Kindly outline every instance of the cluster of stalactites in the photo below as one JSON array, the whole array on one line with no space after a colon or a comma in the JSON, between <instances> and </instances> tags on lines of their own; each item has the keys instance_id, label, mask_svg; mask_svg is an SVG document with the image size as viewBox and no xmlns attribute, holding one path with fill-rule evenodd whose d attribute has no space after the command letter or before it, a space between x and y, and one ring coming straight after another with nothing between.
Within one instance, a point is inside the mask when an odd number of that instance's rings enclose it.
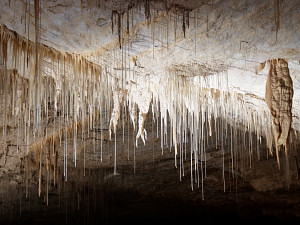
<instances>
[{"instance_id":1,"label":"cluster of stalactites","mask_svg":"<svg viewBox=\"0 0 300 225\"><path fill-rule=\"evenodd\" d=\"M118 77L120 81L115 83L113 89L112 112L109 125L109 132L111 137L113 131L116 136L117 124L121 123L125 112L129 117L136 132L136 147L140 137L145 145L147 134L145 127L147 115L151 108L153 121L157 126L157 137L160 137L162 154L166 146L174 148L175 164L181 168L181 175L184 175L182 155L184 145L190 144L192 161L196 164L194 168L198 168L198 160L205 162L207 144L209 139L215 138L215 147L228 151L228 138L231 138L230 153L234 159L233 167L237 165L238 157L244 154L240 152L245 150L249 153L249 166L252 166L254 155L259 159L261 155L260 145L265 138L268 145L274 142L271 117L265 101L259 99L257 105L248 104L246 95L231 90L228 86L228 77L226 70L223 66L212 68L205 64L186 64L193 66L177 65L166 69L165 73L160 76L141 74L142 68L135 62L130 62L129 52L124 47L124 50L106 51L107 57L111 60L102 63L111 69L113 77ZM242 137L244 150L240 149L241 142L236 141ZM120 82L121 78L126 81Z\"/></svg>"},{"instance_id":2,"label":"cluster of stalactites","mask_svg":"<svg viewBox=\"0 0 300 225\"><path fill-rule=\"evenodd\" d=\"M138 113L138 127L136 143L141 136L144 143L147 135L144 125L149 108L152 107L153 118L154 122L161 124L160 131L161 143L162 151L166 143L168 127L170 123L171 135L169 146L174 146L176 158L178 155L178 145L188 142L186 135L191 134L194 143L193 148L197 154L199 149L198 141L213 135L211 130L217 130L218 124L218 120L223 120L224 126L224 132L227 133L227 123L238 129L244 128L246 132L255 134L259 143L263 137L269 138L272 133L271 126L270 117L263 101L254 109L244 101L243 95L229 90L227 86L227 74L223 73L207 76L179 76L174 72L168 71L169 75L161 77L158 82L154 77L145 78L144 83L127 82L124 90L119 89L114 92L113 109L110 124L110 129L116 130L116 125L120 117L122 105L126 102L128 105L128 110L135 128ZM221 134L218 134L218 142L221 141ZM259 149L257 153L259 158ZM205 128L209 130L201 130Z\"/></svg>"},{"instance_id":3,"label":"cluster of stalactites","mask_svg":"<svg viewBox=\"0 0 300 225\"><path fill-rule=\"evenodd\" d=\"M36 44L1 25L0 29L0 51L1 69L0 78L1 110L3 114L2 120L3 124L3 139L5 143L7 122L9 118L13 117L13 119L18 120L24 130L27 153L32 142L29 138L32 133L35 138L42 137L45 135L41 130L45 120L48 119L49 114L56 115L57 113L62 114L65 118L65 124L72 121L84 123L88 119L91 121L88 127L92 127L94 122L93 116L102 110L101 107L109 108L109 105L103 105L103 95L110 96L111 92L110 86L112 81L108 79L109 77L101 67L88 61L83 56L63 53L41 44L37 44L37 53L35 48ZM36 71L35 63L39 64L38 71ZM33 58L38 54L37 63ZM111 101L105 101L109 104ZM88 114L90 118L86 118Z\"/></svg>"},{"instance_id":4,"label":"cluster of stalactites","mask_svg":"<svg viewBox=\"0 0 300 225\"><path fill-rule=\"evenodd\" d=\"M72 160L76 167L78 159L77 142L78 133L84 139L87 135L99 122L103 123L103 112L107 112L110 108L112 92L112 88L119 79L110 77L108 72L98 65L89 61L82 56L60 52L37 42L35 43L10 30L6 26L0 25L0 103L2 135L1 142L1 152L4 157L4 165L7 161L8 146L13 137L10 132L12 125L16 131L13 135L17 135L15 142L19 154L27 159L33 154L37 163L39 183L39 195L41 194L42 168L46 169L48 182L49 173L54 174L53 179L55 185L57 172L58 155L63 155L64 176L67 181L69 154L68 140L73 139L72 152Z\"/></svg>"},{"instance_id":5,"label":"cluster of stalactites","mask_svg":"<svg viewBox=\"0 0 300 225\"><path fill-rule=\"evenodd\" d=\"M128 109L134 125L137 119L137 111L139 111L138 117L138 129L136 139L137 143L140 136L145 144L147 133L144 127L145 121L149 108L152 108L153 117L153 122L157 124L157 138L160 135L162 154L166 146L174 147L175 165L180 167L180 176L184 176L184 167L183 163L186 158L186 144L190 145L191 153L191 165L194 169L194 179L198 184L202 182L198 177L200 170L204 171L205 166L201 164L206 162L206 150L209 140L215 138L215 143L216 149L222 149L224 152L229 150L232 160L232 169L238 167L238 157L242 155L249 154L249 167L253 165L254 153L259 160L261 153L259 146L264 138L268 141L272 140L271 118L265 103L262 99L257 106L249 105L245 99L243 94L232 91L227 87L228 79L227 74L224 72L208 76L179 76L171 71L167 71L166 76L161 76L157 81L155 77L145 78L144 82L137 84L133 82L128 82L123 91L118 90L114 92L114 104L110 130L115 125L120 117L121 111L121 107L125 101L128 103ZM228 139L231 139L230 147L228 147ZM242 142L238 142L237 139L242 139Z\"/></svg>"},{"instance_id":6,"label":"cluster of stalactites","mask_svg":"<svg viewBox=\"0 0 300 225\"><path fill-rule=\"evenodd\" d=\"M95 127L98 122L103 123L102 114L112 108L109 125L109 135L112 129L116 136L117 125L122 113L127 109L135 130L137 126L136 137L136 147L140 137L145 144L148 135L145 129L145 122L148 111L152 107L153 119L158 126L160 122L160 133L157 127L157 136L160 135L162 152L166 145L174 147L176 167L179 156L180 174L184 174L183 162L186 155L183 145L190 144L191 152L191 160L195 165L195 174L199 174L199 168L206 159L206 143L209 138L216 137L216 147L225 150L225 138L232 138L230 148L233 160L239 145L236 140L239 135L246 139L236 130L241 130L248 133L249 155L253 154L254 143L252 139L256 136L256 143L260 143L261 137L266 137L268 143L272 143L271 119L264 106L259 106L255 109L251 108L244 100L243 95L230 90L227 85L227 73L203 74L203 67L197 67L199 71L190 76L188 72L182 71L178 76L177 71L169 70L157 80L156 76L139 77L130 72L136 68L136 64L130 69L130 62L126 65L126 60L121 64L120 76L116 71L118 67L118 63L111 59L111 65L99 66L90 62L81 56L62 53L38 43L38 61L34 62L35 53L34 48L35 44L11 31L2 25L0 36L1 80L0 78L3 118L3 136L5 141L8 118L13 117L17 120L18 127L25 135L23 140L28 151L31 147L41 152L40 149L45 147L47 154L57 146L58 139L64 140L64 173L67 178L68 147L67 140L72 137L74 141L73 148L75 166L77 161L76 139L78 131L85 137L85 132ZM50 131L40 132L40 129L48 118L52 109L54 117L54 128ZM277 73L289 74L285 61L276 62L272 73ZM279 143L285 143L281 139L287 140L288 132L277 133ZM289 84L289 89L283 89L287 94L287 100L291 100L292 92ZM59 126L55 128L55 120L57 113L61 115L56 123ZM35 71L35 63L39 63L39 72ZM40 145L36 144L39 137L43 139ZM279 124L283 124L290 123L287 119ZM258 158L261 152L256 147ZM198 185L201 180L195 175ZM53 108L48 104L53 102ZM290 104L287 109L292 109ZM287 79L288 84L292 83ZM29 139L35 136L34 140ZM277 119L274 124L278 124ZM55 154L56 150L51 151ZM230 130L227 125L231 126Z\"/></svg>"}]
</instances>

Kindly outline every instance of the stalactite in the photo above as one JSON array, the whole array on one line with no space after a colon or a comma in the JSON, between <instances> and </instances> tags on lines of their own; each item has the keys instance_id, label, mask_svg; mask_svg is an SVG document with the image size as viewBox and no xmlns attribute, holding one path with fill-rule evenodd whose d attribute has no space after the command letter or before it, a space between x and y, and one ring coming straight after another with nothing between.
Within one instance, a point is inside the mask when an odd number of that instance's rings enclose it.
<instances>
[{"instance_id":1,"label":"stalactite","mask_svg":"<svg viewBox=\"0 0 300 225\"><path fill-rule=\"evenodd\" d=\"M114 100L114 106L110 121L109 126L109 136L111 141L111 130L113 126L113 128L114 133L116 133L117 125L120 115L120 103L123 97L123 95L121 91L115 91L114 94L113 98Z\"/></svg>"},{"instance_id":2,"label":"stalactite","mask_svg":"<svg viewBox=\"0 0 300 225\"><path fill-rule=\"evenodd\" d=\"M114 23L115 15L117 15L117 26L118 38L120 50L122 47L123 42L122 38L123 40L122 33L122 19L124 12L119 12L115 10L113 10L111 16L111 20L112 26L111 25L112 33L113 35L114 31ZM129 35L129 15L127 10L127 29Z\"/></svg>"},{"instance_id":3,"label":"stalactite","mask_svg":"<svg viewBox=\"0 0 300 225\"><path fill-rule=\"evenodd\" d=\"M277 42L278 29L279 31L280 25L280 11L279 0L274 0L274 19L275 23L276 35L276 40Z\"/></svg>"},{"instance_id":4,"label":"stalactite","mask_svg":"<svg viewBox=\"0 0 300 225\"><path fill-rule=\"evenodd\" d=\"M122 14L120 13L116 14L118 15L118 30L119 44L120 50L122 47L122 40L121 36L122 22L121 24L122 18Z\"/></svg>"},{"instance_id":5,"label":"stalactite","mask_svg":"<svg viewBox=\"0 0 300 225\"><path fill-rule=\"evenodd\" d=\"M37 131L37 127L39 126L38 119L38 113L39 98L40 94L38 90L39 90L40 85L39 81L40 77L39 58L39 43L40 31L39 27L40 13L39 8L40 10L40 1L38 0L34 0L34 4L35 24L35 53L34 66L35 64L34 71L34 78L35 92L34 96L35 112L34 114L35 118L34 120L35 122L34 130Z\"/></svg>"},{"instance_id":6,"label":"stalactite","mask_svg":"<svg viewBox=\"0 0 300 225\"><path fill-rule=\"evenodd\" d=\"M178 14L177 16L177 10L174 16L174 40L176 43L177 37L177 32L176 34L177 28L177 18Z\"/></svg>"},{"instance_id":7,"label":"stalactite","mask_svg":"<svg viewBox=\"0 0 300 225\"><path fill-rule=\"evenodd\" d=\"M39 173L38 177L39 175L38 181L39 179L38 190L38 194L40 198L41 192L41 184L42 180L41 182L42 178L42 151L43 153L42 148L41 148L37 150L40 152L38 153L39 157L39 161L38 159L39 164L38 169L39 167L38 171L39 169Z\"/></svg>"},{"instance_id":8,"label":"stalactite","mask_svg":"<svg viewBox=\"0 0 300 225\"><path fill-rule=\"evenodd\" d=\"M26 27L27 23L27 17L26 19L27 14L27 10L28 0L25 0L24 5L24 34L26 34L27 30L27 25Z\"/></svg>"},{"instance_id":9,"label":"stalactite","mask_svg":"<svg viewBox=\"0 0 300 225\"><path fill-rule=\"evenodd\" d=\"M166 24L167 22L166 27L166 37L167 45L167 49L169 49L169 24L170 18L169 11L167 11L166 20L167 18Z\"/></svg>"},{"instance_id":10,"label":"stalactite","mask_svg":"<svg viewBox=\"0 0 300 225\"><path fill-rule=\"evenodd\" d=\"M129 16L129 5L126 13L127 17L127 34L129 37L129 30L130 26L129 28L130 21Z\"/></svg>"},{"instance_id":11,"label":"stalactite","mask_svg":"<svg viewBox=\"0 0 300 225\"><path fill-rule=\"evenodd\" d=\"M174 151L175 167L179 158L180 181L185 175L184 166L190 152L191 188L201 185L202 199L204 199L204 184L206 176L206 153L209 140L213 140L216 147L222 151L222 173L223 185L225 190L225 167L229 161L232 177L236 168L245 167L248 163L252 168L254 147L259 145L259 141L264 136L269 146L285 144L287 153L291 118L291 100L293 93L287 63L283 60L271 61L272 70L269 74L270 87L276 91L279 85L271 80L280 73L284 74L284 79L289 85L279 88L287 96L288 104L282 101L280 105L288 108L288 119L280 122L277 117L280 110L274 114L274 105L269 103L274 123L275 143L273 139L270 120L263 107L253 114L254 110L247 106L244 96L229 90L225 75L221 72L228 68L217 69L195 63L183 65L172 65L153 88L149 87L152 81L152 75L141 78L136 70L139 64L135 59L133 68L127 61L130 57L129 42L123 41L122 28L122 13L113 11L111 18L113 33L115 16L117 15L118 34L121 51L115 49L94 60L80 55L63 53L39 43L39 0L35 0L35 17L36 39L34 43L1 25L0 36L0 58L5 70L1 71L0 88L1 99L4 103L3 138L7 136L6 116L12 114L18 127L18 133L24 133L25 138L16 144L28 148L27 155L35 150L38 164L39 196L41 192L42 170L43 164L47 172L47 182L53 165L53 181L56 186L58 175L58 156L63 157L65 177L67 179L70 152L67 141L73 138L73 160L76 168L78 159L77 136L82 138L84 154L84 175L88 174L86 169L87 139L93 137L94 152L96 152L95 142L98 138L95 133L99 122L101 135L101 162L103 157L103 146L105 123L109 121L109 139L113 129L114 137L114 175L117 168L117 126L122 111L123 141L125 134L125 123L127 122L129 134L129 119L132 123L134 172L136 171L136 147L140 137L145 145L147 137L145 122L150 106L152 106L153 119L157 124L156 136L161 138L162 155L166 146ZM182 25L184 37L189 26L189 11L185 8L182 13ZM53 98L50 102L53 106L53 130L48 132L49 111L48 98ZM15 69L13 74L6 69L9 48L13 51L12 64ZM150 1L145 1L145 16L150 22ZM155 21L153 20L152 36L153 52L155 45ZM46 120L47 124L43 135L39 135L39 129ZM134 13L127 9L127 32L129 36L129 13ZM174 24L175 39L176 39L177 15L175 15ZM243 151L239 149L237 139L242 139ZM167 14L167 43L169 28L169 18ZM194 11L195 25L196 31L197 25L197 15ZM239 157L246 157L238 166ZM122 66L122 78L118 70ZM22 87L22 91L18 93L18 85ZM197 35L195 31L195 53ZM24 70L26 62L29 72ZM50 83L45 77L53 79ZM243 131L236 131L242 126ZM227 162L226 154L230 155ZM112 107L111 115L108 110ZM44 150L45 157L41 158ZM128 49L124 48L128 42ZM257 68L258 72L264 68ZM229 139L230 145L226 145Z\"/></svg>"},{"instance_id":12,"label":"stalactite","mask_svg":"<svg viewBox=\"0 0 300 225\"><path fill-rule=\"evenodd\" d=\"M282 144L285 146L285 153L287 154L289 149L290 141L290 132L292 120L292 109L293 87L293 83L289 72L288 63L283 59L274 59L268 61L270 67L266 87L266 102L270 110L270 112L273 118L273 128L275 143L278 166L280 169L279 150ZM272 151L272 149L269 150Z\"/></svg>"},{"instance_id":13,"label":"stalactite","mask_svg":"<svg viewBox=\"0 0 300 225\"><path fill-rule=\"evenodd\" d=\"M145 12L144 13L146 18L148 22L151 20L151 15L150 10L151 12L150 5L150 0L143 0L145 1L144 4L144 8Z\"/></svg>"},{"instance_id":14,"label":"stalactite","mask_svg":"<svg viewBox=\"0 0 300 225\"><path fill-rule=\"evenodd\" d=\"M116 135L116 131L114 134L114 175L118 174L117 173L116 171L117 165L117 161L116 163L117 159L117 148Z\"/></svg>"},{"instance_id":15,"label":"stalactite","mask_svg":"<svg viewBox=\"0 0 300 225\"><path fill-rule=\"evenodd\" d=\"M184 7L182 14L182 26L184 37L185 39L186 35L186 12Z\"/></svg>"},{"instance_id":16,"label":"stalactite","mask_svg":"<svg viewBox=\"0 0 300 225\"><path fill-rule=\"evenodd\" d=\"M187 27L189 30L190 22L190 12L188 11L186 11L186 21Z\"/></svg>"},{"instance_id":17,"label":"stalactite","mask_svg":"<svg viewBox=\"0 0 300 225\"><path fill-rule=\"evenodd\" d=\"M138 146L138 139L141 137L144 144L145 146L145 141L147 138L147 133L145 129L144 128L144 123L146 118L146 114L141 112L139 114L139 127L138 132L136 136L136 146Z\"/></svg>"},{"instance_id":18,"label":"stalactite","mask_svg":"<svg viewBox=\"0 0 300 225\"><path fill-rule=\"evenodd\" d=\"M111 16L111 25L112 35L114 32L114 15L115 11L112 11Z\"/></svg>"}]
</instances>

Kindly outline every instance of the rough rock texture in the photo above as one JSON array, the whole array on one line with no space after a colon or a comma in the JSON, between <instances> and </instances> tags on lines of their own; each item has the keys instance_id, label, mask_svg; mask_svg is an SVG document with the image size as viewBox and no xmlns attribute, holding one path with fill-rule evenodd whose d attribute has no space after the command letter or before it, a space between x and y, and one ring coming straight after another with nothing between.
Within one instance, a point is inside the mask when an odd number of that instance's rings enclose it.
<instances>
[{"instance_id":1,"label":"rough rock texture","mask_svg":"<svg viewBox=\"0 0 300 225\"><path fill-rule=\"evenodd\" d=\"M266 102L270 110L271 114L273 118L273 129L275 138L276 152L278 156L278 149L284 144L286 153L289 149L290 142L289 138L291 126L292 118L292 113L293 87L293 83L289 72L288 63L283 59L274 59L269 61L270 66L269 73L266 86ZM278 158L278 163L280 168L279 160Z\"/></svg>"}]
</instances>

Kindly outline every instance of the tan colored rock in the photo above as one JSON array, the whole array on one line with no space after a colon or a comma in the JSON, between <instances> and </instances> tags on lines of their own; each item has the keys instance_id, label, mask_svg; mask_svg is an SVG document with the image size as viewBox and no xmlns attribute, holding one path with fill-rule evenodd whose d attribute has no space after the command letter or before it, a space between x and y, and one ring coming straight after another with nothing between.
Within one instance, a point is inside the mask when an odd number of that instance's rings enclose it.
<instances>
[{"instance_id":1,"label":"tan colored rock","mask_svg":"<svg viewBox=\"0 0 300 225\"><path fill-rule=\"evenodd\" d=\"M278 164L280 169L280 164L279 159L278 152L281 146L284 145L286 154L289 148L290 141L289 140L292 118L292 111L293 87L293 83L290 75L287 61L280 59L273 59L268 61L270 66L269 73L266 86L266 102L270 110L270 112L273 118L273 129L276 148L276 152Z\"/></svg>"}]
</instances>

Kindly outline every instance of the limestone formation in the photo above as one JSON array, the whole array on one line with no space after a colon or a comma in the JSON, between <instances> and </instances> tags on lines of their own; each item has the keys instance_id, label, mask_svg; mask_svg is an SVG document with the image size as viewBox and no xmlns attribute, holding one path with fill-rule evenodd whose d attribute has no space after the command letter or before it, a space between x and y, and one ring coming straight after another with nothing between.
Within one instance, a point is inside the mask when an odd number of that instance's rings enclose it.
<instances>
[{"instance_id":1,"label":"limestone formation","mask_svg":"<svg viewBox=\"0 0 300 225\"><path fill-rule=\"evenodd\" d=\"M0 224L48 223L59 224L85 224L119 222L112 219L119 218L124 224L127 211L132 216L140 215L143 221L129 221L141 224L154 221L144 219L143 214L165 215L168 223L195 210L198 220L206 216L210 219L220 217L220 211L244 217L249 215L257 217L270 215L282 218L300 218L299 189L300 73L300 31L299 0L274 1L222 0L127 0L60 0L0 0ZM187 224L187 220L183 217L181 224ZM276 156L271 155L275 146Z\"/></svg>"},{"instance_id":2,"label":"limestone formation","mask_svg":"<svg viewBox=\"0 0 300 225\"><path fill-rule=\"evenodd\" d=\"M292 120L292 116L293 90L293 83L290 74L287 61L283 59L274 59L269 61L268 62L270 67L266 86L266 102L270 110L270 112L273 118L273 128L275 143L278 165L280 168L279 154L278 152L281 146L284 145L286 154L287 156L290 144L290 133Z\"/></svg>"}]
</instances>

